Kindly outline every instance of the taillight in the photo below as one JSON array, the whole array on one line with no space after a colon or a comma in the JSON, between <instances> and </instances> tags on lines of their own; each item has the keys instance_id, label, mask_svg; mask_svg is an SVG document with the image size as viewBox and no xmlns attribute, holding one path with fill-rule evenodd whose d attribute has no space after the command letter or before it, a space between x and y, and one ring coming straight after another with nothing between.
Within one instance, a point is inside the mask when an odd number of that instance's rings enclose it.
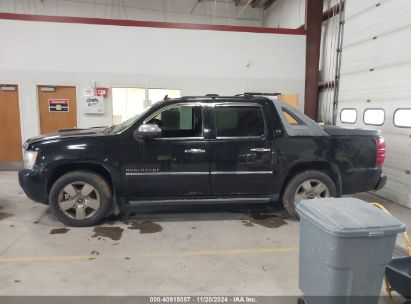
<instances>
[{"instance_id":1,"label":"taillight","mask_svg":"<svg viewBox=\"0 0 411 304\"><path fill-rule=\"evenodd\" d=\"M383 165L385 158L386 147L384 138L382 136L378 136L376 139L376 167L380 168Z\"/></svg>"}]
</instances>

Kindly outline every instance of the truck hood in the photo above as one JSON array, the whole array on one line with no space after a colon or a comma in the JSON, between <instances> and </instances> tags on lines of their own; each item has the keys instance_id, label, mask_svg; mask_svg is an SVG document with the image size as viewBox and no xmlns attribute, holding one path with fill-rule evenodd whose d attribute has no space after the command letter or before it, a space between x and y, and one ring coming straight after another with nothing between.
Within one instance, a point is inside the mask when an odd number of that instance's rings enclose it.
<instances>
[{"instance_id":1,"label":"truck hood","mask_svg":"<svg viewBox=\"0 0 411 304\"><path fill-rule=\"evenodd\" d=\"M92 127L94 128L80 129L75 128L71 129L62 129L56 132L52 133L45 134L28 139L25 144L29 145L35 143L50 140L55 140L65 138L82 137L89 136L102 135L106 135L106 133L102 132L108 127Z\"/></svg>"}]
</instances>

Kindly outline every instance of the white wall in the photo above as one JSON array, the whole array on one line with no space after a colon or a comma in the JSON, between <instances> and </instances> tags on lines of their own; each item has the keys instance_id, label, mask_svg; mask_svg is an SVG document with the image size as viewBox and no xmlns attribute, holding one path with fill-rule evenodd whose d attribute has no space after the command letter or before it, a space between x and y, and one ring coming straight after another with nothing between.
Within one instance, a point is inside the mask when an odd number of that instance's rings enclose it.
<instances>
[{"instance_id":1,"label":"white wall","mask_svg":"<svg viewBox=\"0 0 411 304\"><path fill-rule=\"evenodd\" d=\"M263 9L249 6L239 15L240 11L243 9L243 5L235 6L233 1L224 1L204 0L196 4L194 0L93 0L23 0L0 0L0 12L60 16L90 17L97 18L159 21L193 23L220 24L233 25L256 26L262 26Z\"/></svg>"},{"instance_id":2,"label":"white wall","mask_svg":"<svg viewBox=\"0 0 411 304\"><path fill-rule=\"evenodd\" d=\"M276 0L264 13L264 21L263 23L265 27L282 28L297 28L305 23L305 0Z\"/></svg>"},{"instance_id":3,"label":"white wall","mask_svg":"<svg viewBox=\"0 0 411 304\"><path fill-rule=\"evenodd\" d=\"M5 43L0 49L0 84L19 84L22 133L22 141L39 134L39 123L36 85L77 85L78 127L110 125L112 121L110 97L106 103L106 114L99 116L84 115L82 105L82 89L96 81L98 86L115 87L153 87L181 89L183 95L195 95L208 93L229 94L241 93L245 91L264 91L297 92L304 97L305 49L305 35L288 35L211 31L109 26L0 20L0 36Z\"/></svg>"}]
</instances>

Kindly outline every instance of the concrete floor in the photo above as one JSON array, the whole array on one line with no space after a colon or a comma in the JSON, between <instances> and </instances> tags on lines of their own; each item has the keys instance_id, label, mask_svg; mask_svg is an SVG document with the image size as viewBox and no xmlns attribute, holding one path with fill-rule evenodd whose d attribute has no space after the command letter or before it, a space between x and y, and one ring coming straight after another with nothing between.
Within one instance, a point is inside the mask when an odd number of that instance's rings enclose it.
<instances>
[{"instance_id":1,"label":"concrete floor","mask_svg":"<svg viewBox=\"0 0 411 304\"><path fill-rule=\"evenodd\" d=\"M299 222L280 218L285 212L279 207L245 205L213 206L158 207L152 209L142 208L135 215L131 214L119 220L107 221L98 227L77 228L65 227L49 213L47 206L32 203L19 187L16 172L2 171L0 178L0 295L255 295L299 295L298 282L298 262ZM388 209L411 227L411 210L366 194L360 194L363 199L382 202Z\"/></svg>"}]
</instances>

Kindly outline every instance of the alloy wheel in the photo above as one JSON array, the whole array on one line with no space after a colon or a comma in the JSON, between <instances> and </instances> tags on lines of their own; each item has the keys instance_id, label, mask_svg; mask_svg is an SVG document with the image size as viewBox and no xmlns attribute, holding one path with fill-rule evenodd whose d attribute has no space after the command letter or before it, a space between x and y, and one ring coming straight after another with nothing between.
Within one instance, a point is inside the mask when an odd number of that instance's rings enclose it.
<instances>
[{"instance_id":1,"label":"alloy wheel","mask_svg":"<svg viewBox=\"0 0 411 304\"><path fill-rule=\"evenodd\" d=\"M320 181L316 179L310 179L303 182L297 187L294 198L294 203L301 201L299 200L308 199L313 199L330 197L330 192L328 188L325 184Z\"/></svg>"},{"instance_id":2,"label":"alloy wheel","mask_svg":"<svg viewBox=\"0 0 411 304\"><path fill-rule=\"evenodd\" d=\"M95 214L99 210L100 206L100 196L97 190L91 185L85 182L76 181L78 182L73 182L65 186L60 192L58 198L58 203L59 207L65 215L69 217L77 220L81 220L89 218Z\"/></svg>"}]
</instances>

